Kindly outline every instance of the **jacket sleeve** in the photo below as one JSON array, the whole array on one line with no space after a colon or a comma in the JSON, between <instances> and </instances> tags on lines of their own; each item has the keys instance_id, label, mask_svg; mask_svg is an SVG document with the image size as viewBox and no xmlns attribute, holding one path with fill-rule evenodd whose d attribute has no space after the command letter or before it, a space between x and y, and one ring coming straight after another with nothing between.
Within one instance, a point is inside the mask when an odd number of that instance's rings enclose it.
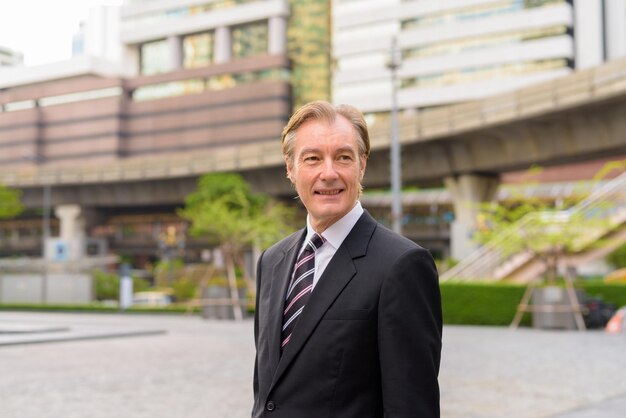
<instances>
[{"instance_id":1,"label":"jacket sleeve","mask_svg":"<svg viewBox=\"0 0 626 418\"><path fill-rule=\"evenodd\" d=\"M437 272L432 257L426 249L416 248L407 251L396 259L390 267L381 289L378 312L378 338L384 413L385 418L406 418L410 417L435 418L440 417L438 374L440 365L442 326L441 299Z\"/></svg>"},{"instance_id":2,"label":"jacket sleeve","mask_svg":"<svg viewBox=\"0 0 626 418\"><path fill-rule=\"evenodd\" d=\"M256 278L255 312L254 319L254 332L255 354L254 370L253 379L253 391L255 403L258 395L258 389L259 385L258 378L258 341L259 319L259 314L258 312L260 292L261 282L261 267L264 251L259 258L257 265Z\"/></svg>"}]
</instances>

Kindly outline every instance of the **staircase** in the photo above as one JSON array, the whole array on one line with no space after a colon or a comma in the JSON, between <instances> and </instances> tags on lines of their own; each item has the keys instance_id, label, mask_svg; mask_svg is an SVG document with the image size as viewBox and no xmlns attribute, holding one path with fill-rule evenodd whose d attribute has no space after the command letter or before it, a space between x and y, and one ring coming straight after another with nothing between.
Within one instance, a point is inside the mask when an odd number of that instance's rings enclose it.
<instances>
[{"instance_id":1,"label":"staircase","mask_svg":"<svg viewBox=\"0 0 626 418\"><path fill-rule=\"evenodd\" d=\"M519 281L528 281L543 273L544 266L533 252L529 250L512 254L505 253L503 249L507 241L518 237L527 228L545 225L548 219L551 225L564 225L574 217L592 220L593 227L582 230L576 237L577 255L567 258L573 263L589 262L593 257L602 257L623 242L626 235L622 229L626 221L626 171L617 177L600 185L585 199L566 211L529 213L518 221L464 259L458 264L441 275L440 281L495 281L507 279L515 279ZM615 238L602 248L590 248L594 242L613 234Z\"/></svg>"}]
</instances>

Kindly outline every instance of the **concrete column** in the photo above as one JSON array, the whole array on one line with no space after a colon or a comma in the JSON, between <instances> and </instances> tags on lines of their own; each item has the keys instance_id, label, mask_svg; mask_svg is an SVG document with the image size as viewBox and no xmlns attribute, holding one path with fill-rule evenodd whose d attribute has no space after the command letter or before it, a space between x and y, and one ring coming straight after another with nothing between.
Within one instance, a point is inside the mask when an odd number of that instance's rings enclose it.
<instances>
[{"instance_id":1,"label":"concrete column","mask_svg":"<svg viewBox=\"0 0 626 418\"><path fill-rule=\"evenodd\" d=\"M605 0L605 21L606 23L605 32L607 60L611 60L617 58L626 57L626 0Z\"/></svg>"},{"instance_id":2,"label":"concrete column","mask_svg":"<svg viewBox=\"0 0 626 418\"><path fill-rule=\"evenodd\" d=\"M130 77L139 75L141 70L140 55L140 45L125 45L122 50L122 68L125 76Z\"/></svg>"},{"instance_id":3,"label":"concrete column","mask_svg":"<svg viewBox=\"0 0 626 418\"><path fill-rule=\"evenodd\" d=\"M228 62L232 59L232 43L231 32L229 27L220 27L215 29L214 43L215 41L214 50L214 61L216 64Z\"/></svg>"},{"instance_id":4,"label":"concrete column","mask_svg":"<svg viewBox=\"0 0 626 418\"><path fill-rule=\"evenodd\" d=\"M583 69L595 66L601 64L604 59L604 47L602 17L602 0L574 0L574 30L576 69Z\"/></svg>"},{"instance_id":5,"label":"concrete column","mask_svg":"<svg viewBox=\"0 0 626 418\"><path fill-rule=\"evenodd\" d=\"M287 21L285 17L277 16L269 18L268 29L268 54L282 54L286 53L287 47Z\"/></svg>"},{"instance_id":6,"label":"concrete column","mask_svg":"<svg viewBox=\"0 0 626 418\"><path fill-rule=\"evenodd\" d=\"M183 68L183 45L181 36L174 35L167 38L167 42L168 46L170 62L170 70L177 70Z\"/></svg>"},{"instance_id":7,"label":"concrete column","mask_svg":"<svg viewBox=\"0 0 626 418\"><path fill-rule=\"evenodd\" d=\"M492 201L496 198L499 182L499 176L466 174L455 177L448 177L444 179L445 186L452 195L455 218L451 226L451 254L452 258L459 260L467 256L478 247L477 243L473 241L473 234L476 229L477 217L482 203Z\"/></svg>"},{"instance_id":8,"label":"concrete column","mask_svg":"<svg viewBox=\"0 0 626 418\"><path fill-rule=\"evenodd\" d=\"M80 205L61 205L55 208L55 214L60 220L60 230L59 239L52 243L57 249L64 246L67 260L78 260L84 256L85 230L85 220ZM53 247L53 259L54 257L54 249Z\"/></svg>"}]
</instances>

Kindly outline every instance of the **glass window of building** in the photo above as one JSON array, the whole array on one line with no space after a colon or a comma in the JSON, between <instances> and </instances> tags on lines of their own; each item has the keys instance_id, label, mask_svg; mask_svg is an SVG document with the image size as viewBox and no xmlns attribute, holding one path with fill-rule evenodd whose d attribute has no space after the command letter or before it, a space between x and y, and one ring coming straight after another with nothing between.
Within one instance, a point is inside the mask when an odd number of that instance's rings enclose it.
<instances>
[{"instance_id":1,"label":"glass window of building","mask_svg":"<svg viewBox=\"0 0 626 418\"><path fill-rule=\"evenodd\" d=\"M183 42L184 59L183 64L184 68L196 68L209 65L213 59L213 51L214 39L213 32L206 32L197 34L184 37Z\"/></svg>"},{"instance_id":2,"label":"glass window of building","mask_svg":"<svg viewBox=\"0 0 626 418\"><path fill-rule=\"evenodd\" d=\"M209 78L206 84L208 90L221 90L231 88L237 86L237 81L233 74L223 74L217 75Z\"/></svg>"},{"instance_id":3,"label":"glass window of building","mask_svg":"<svg viewBox=\"0 0 626 418\"><path fill-rule=\"evenodd\" d=\"M145 101L178 96L201 93L205 91L205 84L203 80L199 79L188 79L190 80L177 81L141 87L133 91L133 101Z\"/></svg>"},{"instance_id":4,"label":"glass window of building","mask_svg":"<svg viewBox=\"0 0 626 418\"><path fill-rule=\"evenodd\" d=\"M267 21L257 22L233 27L231 32L232 40L232 54L233 58L240 58L267 53L268 49L268 25Z\"/></svg>"},{"instance_id":5,"label":"glass window of building","mask_svg":"<svg viewBox=\"0 0 626 418\"><path fill-rule=\"evenodd\" d=\"M529 9L564 3L567 0L499 0L501 1L486 2L482 4L474 4L451 11L438 12L405 20L402 23L402 29L406 30L414 28L420 28L442 24L452 24L458 22L465 21L478 20L494 16L515 13L525 9Z\"/></svg>"},{"instance_id":6,"label":"glass window of building","mask_svg":"<svg viewBox=\"0 0 626 418\"><path fill-rule=\"evenodd\" d=\"M156 74L166 72L170 70L168 43L164 40L158 41L146 43L141 46L140 55L141 74L146 75Z\"/></svg>"},{"instance_id":7,"label":"glass window of building","mask_svg":"<svg viewBox=\"0 0 626 418\"><path fill-rule=\"evenodd\" d=\"M287 32L287 45L288 55L292 63L291 79L293 98L293 105L295 109L310 101L318 99L329 99L331 95L331 56L329 52L331 43L331 8L329 0L291 0L289 3L291 12Z\"/></svg>"},{"instance_id":8,"label":"glass window of building","mask_svg":"<svg viewBox=\"0 0 626 418\"><path fill-rule=\"evenodd\" d=\"M401 79L401 88L416 88L437 87L447 85L455 85L467 83L475 83L490 80L519 76L568 68L570 64L567 59L561 58L554 59L538 60L525 62L494 65L479 67L471 67L439 73L426 75L418 77L407 78Z\"/></svg>"},{"instance_id":9,"label":"glass window of building","mask_svg":"<svg viewBox=\"0 0 626 418\"><path fill-rule=\"evenodd\" d=\"M481 36L476 36L434 43L404 50L403 55L403 59L418 58L433 56L451 54L456 54L467 51L472 51L492 48L498 46L509 44L517 44L524 42L555 37L567 34L568 27L560 25L541 28L534 28L504 33L497 33Z\"/></svg>"}]
</instances>

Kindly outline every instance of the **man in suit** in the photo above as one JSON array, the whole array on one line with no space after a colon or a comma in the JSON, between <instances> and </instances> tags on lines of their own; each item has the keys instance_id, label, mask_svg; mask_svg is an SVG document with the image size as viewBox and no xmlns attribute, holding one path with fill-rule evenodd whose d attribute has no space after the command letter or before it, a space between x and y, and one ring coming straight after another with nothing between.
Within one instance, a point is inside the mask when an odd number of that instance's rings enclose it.
<instances>
[{"instance_id":1,"label":"man in suit","mask_svg":"<svg viewBox=\"0 0 626 418\"><path fill-rule=\"evenodd\" d=\"M282 144L287 173L308 213L306 228L282 240L264 252L258 261L255 325L256 358L254 376L254 403L252 417L309 418L422 418L439 417L439 398L438 375L440 361L442 322L437 272L432 258L428 251L377 223L362 207L358 199L370 149L366 123L361 112L349 105L334 106L326 102L319 101L306 104L293 115L283 131Z\"/></svg>"}]
</instances>

